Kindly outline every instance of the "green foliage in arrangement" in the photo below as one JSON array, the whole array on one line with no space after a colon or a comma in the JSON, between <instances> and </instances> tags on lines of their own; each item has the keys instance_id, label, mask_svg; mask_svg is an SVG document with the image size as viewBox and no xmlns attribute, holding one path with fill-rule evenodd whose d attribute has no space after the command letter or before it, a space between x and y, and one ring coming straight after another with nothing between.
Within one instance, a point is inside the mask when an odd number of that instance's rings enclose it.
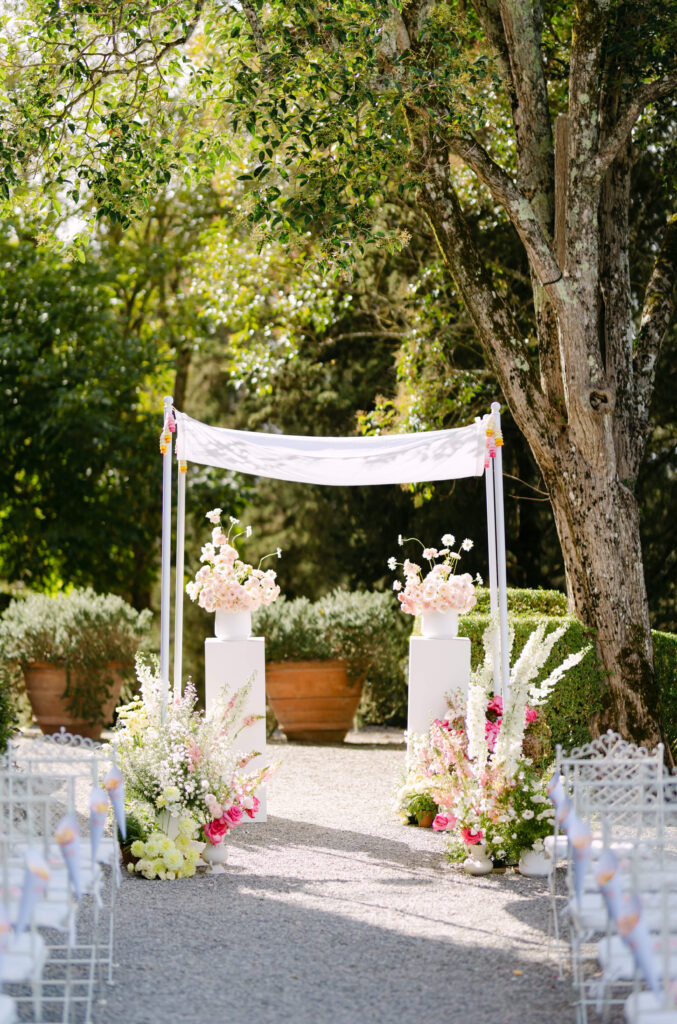
<instances>
[{"instance_id":1,"label":"green foliage in arrangement","mask_svg":"<svg viewBox=\"0 0 677 1024\"><path fill-rule=\"evenodd\" d=\"M359 713L363 721L374 724L405 723L407 702L406 667L407 642L411 623L409 618L400 614L393 596L388 593L337 591L313 603L302 597L289 601L281 598L273 604L258 610L253 617L254 631L266 637L266 656L268 661L346 659L349 677L365 679L365 685Z\"/></svg>"},{"instance_id":2,"label":"green foliage in arrangement","mask_svg":"<svg viewBox=\"0 0 677 1024\"><path fill-rule=\"evenodd\" d=\"M112 594L98 594L88 588L50 596L46 594L33 594L13 600L0 618L0 658L3 668L3 676L10 677L14 668L25 668L30 662L40 661L63 666L67 669L67 685L64 694L68 708L75 718L88 722L96 722L109 695L112 682L106 675L105 666L114 663L131 668L139 645L146 635L150 626L151 614L149 610L138 612L121 598Z\"/></svg>"}]
</instances>

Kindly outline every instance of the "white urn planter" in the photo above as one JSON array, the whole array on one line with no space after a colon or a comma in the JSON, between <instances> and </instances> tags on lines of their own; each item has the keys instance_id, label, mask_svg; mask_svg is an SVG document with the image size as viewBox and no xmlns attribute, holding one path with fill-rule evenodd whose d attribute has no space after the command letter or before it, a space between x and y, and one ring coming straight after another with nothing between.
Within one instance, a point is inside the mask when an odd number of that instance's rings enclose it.
<instances>
[{"instance_id":1,"label":"white urn planter","mask_svg":"<svg viewBox=\"0 0 677 1024\"><path fill-rule=\"evenodd\" d=\"M544 850L523 849L520 855L518 865L519 873L527 877L544 877L549 875L552 867L552 860L548 856Z\"/></svg>"},{"instance_id":2,"label":"white urn planter","mask_svg":"<svg viewBox=\"0 0 677 1024\"><path fill-rule=\"evenodd\" d=\"M439 611L424 611L421 616L421 633L424 638L453 638L457 636L458 632L458 612L453 610Z\"/></svg>"},{"instance_id":3,"label":"white urn planter","mask_svg":"<svg viewBox=\"0 0 677 1024\"><path fill-rule=\"evenodd\" d=\"M466 873L473 875L480 875L489 874L493 869L493 864L487 853L486 848L482 843L468 848L468 856L461 866Z\"/></svg>"},{"instance_id":4,"label":"white urn planter","mask_svg":"<svg viewBox=\"0 0 677 1024\"><path fill-rule=\"evenodd\" d=\"M206 843L201 855L202 859L208 866L209 872L214 874L225 873L225 869L224 865L227 859L227 847L223 840L217 844Z\"/></svg>"},{"instance_id":5,"label":"white urn planter","mask_svg":"<svg viewBox=\"0 0 677 1024\"><path fill-rule=\"evenodd\" d=\"M251 611L247 609L233 611L217 608L215 612L215 637L221 640L241 640L248 639L251 635Z\"/></svg>"}]
</instances>

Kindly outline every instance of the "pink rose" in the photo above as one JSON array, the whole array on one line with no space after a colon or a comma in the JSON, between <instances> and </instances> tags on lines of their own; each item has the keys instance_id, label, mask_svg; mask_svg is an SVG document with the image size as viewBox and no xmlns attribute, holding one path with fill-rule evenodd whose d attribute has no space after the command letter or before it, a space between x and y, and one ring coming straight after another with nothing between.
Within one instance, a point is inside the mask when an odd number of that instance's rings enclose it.
<instances>
[{"instance_id":1,"label":"pink rose","mask_svg":"<svg viewBox=\"0 0 677 1024\"><path fill-rule=\"evenodd\" d=\"M244 801L245 804L244 809L245 813L251 818L253 819L260 805L260 802L258 798L254 796L247 796Z\"/></svg>"},{"instance_id":2,"label":"pink rose","mask_svg":"<svg viewBox=\"0 0 677 1024\"><path fill-rule=\"evenodd\" d=\"M536 709L528 706L525 707L525 713L526 721L527 725L528 725L534 722L538 719L538 713Z\"/></svg>"},{"instance_id":3,"label":"pink rose","mask_svg":"<svg viewBox=\"0 0 677 1024\"><path fill-rule=\"evenodd\" d=\"M234 804L224 812L222 819L223 821L227 822L227 827L232 828L241 823L243 816L243 810L236 804Z\"/></svg>"},{"instance_id":4,"label":"pink rose","mask_svg":"<svg viewBox=\"0 0 677 1024\"><path fill-rule=\"evenodd\" d=\"M502 715L503 711L503 700L501 696L495 696L488 702L487 709L488 712L492 712L498 715Z\"/></svg>"},{"instance_id":5,"label":"pink rose","mask_svg":"<svg viewBox=\"0 0 677 1024\"><path fill-rule=\"evenodd\" d=\"M453 815L438 813L434 819L432 827L434 831L442 831L456 827L457 819Z\"/></svg>"},{"instance_id":6,"label":"pink rose","mask_svg":"<svg viewBox=\"0 0 677 1024\"><path fill-rule=\"evenodd\" d=\"M462 838L467 845L475 845L482 841L484 837L481 829L474 833L470 828L465 828L461 830Z\"/></svg>"},{"instance_id":7,"label":"pink rose","mask_svg":"<svg viewBox=\"0 0 677 1024\"><path fill-rule=\"evenodd\" d=\"M228 822L224 820L224 817L214 820L203 826L203 830L209 842L213 845L219 844L223 839L230 827Z\"/></svg>"}]
</instances>

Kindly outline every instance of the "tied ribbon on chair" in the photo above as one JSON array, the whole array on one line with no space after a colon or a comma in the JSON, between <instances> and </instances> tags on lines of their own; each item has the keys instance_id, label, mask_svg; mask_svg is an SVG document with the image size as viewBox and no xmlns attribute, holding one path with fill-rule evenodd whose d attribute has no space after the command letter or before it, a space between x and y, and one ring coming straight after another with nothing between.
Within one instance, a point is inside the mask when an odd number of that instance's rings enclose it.
<instances>
[{"instance_id":1,"label":"tied ribbon on chair","mask_svg":"<svg viewBox=\"0 0 677 1024\"><path fill-rule=\"evenodd\" d=\"M96 865L98 852L108 815L109 803L106 791L96 786L92 791L89 798L90 820L90 835L92 868Z\"/></svg>"},{"instance_id":2,"label":"tied ribbon on chair","mask_svg":"<svg viewBox=\"0 0 677 1024\"><path fill-rule=\"evenodd\" d=\"M117 765L114 764L104 779L104 786L107 792L112 806L119 831L123 839L126 839L127 832L126 825L124 782L122 772Z\"/></svg>"},{"instance_id":3,"label":"tied ribbon on chair","mask_svg":"<svg viewBox=\"0 0 677 1024\"><path fill-rule=\"evenodd\" d=\"M588 825L584 822L571 810L564 820L562 826L566 831L573 863L576 900L580 905L585 877L590 863L591 853L592 835Z\"/></svg>"},{"instance_id":4,"label":"tied ribbon on chair","mask_svg":"<svg viewBox=\"0 0 677 1024\"><path fill-rule=\"evenodd\" d=\"M10 921L1 902L0 905L0 993L2 989L3 961L9 947L10 937L12 929Z\"/></svg>"},{"instance_id":5,"label":"tied ribbon on chair","mask_svg":"<svg viewBox=\"0 0 677 1024\"><path fill-rule=\"evenodd\" d=\"M658 1001L662 999L662 991L652 946L652 942L647 923L642 910L642 906L638 896L632 893L625 898L619 915L616 921L617 930L623 942L628 946L637 968Z\"/></svg>"},{"instance_id":6,"label":"tied ribbon on chair","mask_svg":"<svg viewBox=\"0 0 677 1024\"><path fill-rule=\"evenodd\" d=\"M79 825L74 814L70 813L63 816L57 826L54 836L62 854L73 889L78 900L82 897L82 890L81 853L80 844L81 838Z\"/></svg>"},{"instance_id":7,"label":"tied ribbon on chair","mask_svg":"<svg viewBox=\"0 0 677 1024\"><path fill-rule=\"evenodd\" d=\"M595 871L595 878L611 920L616 925L622 909L622 888L618 870L619 866L618 860L613 851L605 848L598 858Z\"/></svg>"},{"instance_id":8,"label":"tied ribbon on chair","mask_svg":"<svg viewBox=\"0 0 677 1024\"><path fill-rule=\"evenodd\" d=\"M20 936L30 923L32 919L38 899L44 896L51 876L49 867L40 850L35 847L31 847L26 851L24 876L21 897L15 927L16 936Z\"/></svg>"}]
</instances>

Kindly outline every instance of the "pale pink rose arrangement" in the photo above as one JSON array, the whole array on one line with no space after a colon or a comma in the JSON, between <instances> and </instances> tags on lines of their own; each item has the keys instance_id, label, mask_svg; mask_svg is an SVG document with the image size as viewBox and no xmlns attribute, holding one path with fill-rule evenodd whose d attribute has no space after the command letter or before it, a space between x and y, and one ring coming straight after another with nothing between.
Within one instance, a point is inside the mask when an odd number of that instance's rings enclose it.
<instances>
[{"instance_id":1,"label":"pale pink rose arrangement","mask_svg":"<svg viewBox=\"0 0 677 1024\"><path fill-rule=\"evenodd\" d=\"M281 549L262 558L257 568L241 560L234 544L238 537L251 537L251 527L247 526L238 530L240 523L238 519L230 517L226 533L221 523L222 509L216 508L206 514L206 518L213 524L212 539L202 547L201 560L205 564L196 572L195 580L187 584L186 591L191 599L210 613L219 609L229 611L255 610L262 606L271 604L280 595L280 589L276 582L276 574L272 569L264 570L260 567L264 560L275 555L281 557Z\"/></svg>"},{"instance_id":2,"label":"pale pink rose arrangement","mask_svg":"<svg viewBox=\"0 0 677 1024\"><path fill-rule=\"evenodd\" d=\"M476 605L475 582L481 582L478 576L474 581L469 573L455 574L461 558L460 550L453 551L454 536L446 533L442 538L443 548L426 547L416 538L397 538L400 546L411 541L421 544L423 558L429 563L426 575L421 566L407 558L401 564L392 556L388 561L388 567L393 571L401 565L405 579L404 587L399 579L392 584L404 613L415 615L430 611L446 612L453 611L464 615ZM464 551L470 551L474 543L466 538L459 547Z\"/></svg>"}]
</instances>

